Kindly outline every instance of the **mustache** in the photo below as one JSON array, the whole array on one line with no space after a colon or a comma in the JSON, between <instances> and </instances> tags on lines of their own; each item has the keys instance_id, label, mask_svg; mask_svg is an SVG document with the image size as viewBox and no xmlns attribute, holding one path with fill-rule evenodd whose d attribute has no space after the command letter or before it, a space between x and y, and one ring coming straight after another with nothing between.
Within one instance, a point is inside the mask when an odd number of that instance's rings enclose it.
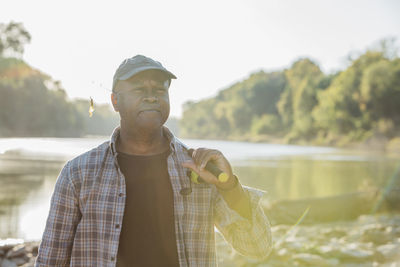
<instances>
[{"instance_id":1,"label":"mustache","mask_svg":"<svg viewBox=\"0 0 400 267\"><path fill-rule=\"evenodd\" d=\"M140 107L139 110L140 112L145 111L156 111L161 112L161 107L158 105L144 105Z\"/></svg>"}]
</instances>

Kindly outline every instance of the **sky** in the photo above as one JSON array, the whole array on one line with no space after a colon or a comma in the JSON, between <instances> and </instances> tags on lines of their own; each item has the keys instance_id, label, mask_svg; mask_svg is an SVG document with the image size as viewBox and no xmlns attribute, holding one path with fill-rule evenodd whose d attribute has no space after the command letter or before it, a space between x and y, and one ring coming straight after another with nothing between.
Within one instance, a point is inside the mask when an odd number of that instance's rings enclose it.
<instances>
[{"instance_id":1,"label":"sky","mask_svg":"<svg viewBox=\"0 0 400 267\"><path fill-rule=\"evenodd\" d=\"M22 22L32 36L31 43L26 46L23 58L28 64L60 81L70 98L93 98L96 103L110 103L110 90L114 72L123 59L139 54L145 55L159 61L179 78L172 82L170 90L171 116L181 117L183 103L187 101L197 101L216 95L218 91L246 78L252 73L260 70L269 71L287 68L296 60L303 57L312 58L326 74L346 68L348 63L347 56L351 53L360 53L383 38L394 37L400 40L400 1L394 0L305 0L301 1L277 0L208 0L196 1L180 0L156 1L152 0L140 1L94 1L15 0L2 2L0 13L0 22L7 23L11 21Z\"/></svg>"}]
</instances>

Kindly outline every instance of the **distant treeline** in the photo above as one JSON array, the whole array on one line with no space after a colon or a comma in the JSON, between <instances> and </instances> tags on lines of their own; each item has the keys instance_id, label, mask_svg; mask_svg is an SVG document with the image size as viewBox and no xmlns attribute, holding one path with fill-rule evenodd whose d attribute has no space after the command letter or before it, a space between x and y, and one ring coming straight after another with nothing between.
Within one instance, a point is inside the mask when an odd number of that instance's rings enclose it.
<instances>
[{"instance_id":1,"label":"distant treeline","mask_svg":"<svg viewBox=\"0 0 400 267\"><path fill-rule=\"evenodd\" d=\"M119 124L118 114L110 109L110 105L105 104L101 105L95 105L95 110L91 118L88 113L90 100L76 100L72 101L68 99L65 91L59 82L53 80L48 76L32 68L20 59L0 57L0 137L19 136L43 136L66 137L75 137L87 135L109 135L115 126Z\"/></svg>"},{"instance_id":2,"label":"distant treeline","mask_svg":"<svg viewBox=\"0 0 400 267\"><path fill-rule=\"evenodd\" d=\"M14 58L5 58L0 56L0 137L21 137L26 136L35 137L80 137L88 135L103 135L108 136L119 123L119 114L113 110L110 104L98 104L94 103L94 111L92 117L89 116L90 99L70 100L59 82L31 67L21 60ZM169 118L167 125L175 134L179 134L178 121L174 118Z\"/></svg>"},{"instance_id":3,"label":"distant treeline","mask_svg":"<svg viewBox=\"0 0 400 267\"><path fill-rule=\"evenodd\" d=\"M185 102L182 120L178 124L176 119L170 119L167 125L181 137L262 141L276 139L290 143L344 144L369 140L396 140L400 152L400 62L395 40L382 40L380 45L352 59L347 69L333 74L324 74L315 62L307 58L299 59L287 69L270 72L261 71L253 74L245 80L220 91L216 97L196 102ZM119 117L108 104L96 105L93 117L89 117L89 99L70 101L59 82L31 67L18 58L23 54L25 44L30 42L31 36L21 23L11 22L7 24L0 23L0 136L53 136L66 137L90 135L109 135L114 127L119 124Z\"/></svg>"},{"instance_id":4,"label":"distant treeline","mask_svg":"<svg viewBox=\"0 0 400 267\"><path fill-rule=\"evenodd\" d=\"M349 68L334 74L324 74L316 63L307 58L300 59L287 69L271 72L260 71L251 75L246 80L237 83L219 92L218 96L197 102L187 102L184 106L183 116L180 122L181 136L195 138L232 139L241 140L270 140L278 137L282 141L293 143L311 142L321 144L341 144L362 141L372 138L383 138L390 139L400 134L400 59L388 40L383 40L377 49L370 50L350 61Z\"/></svg>"}]
</instances>

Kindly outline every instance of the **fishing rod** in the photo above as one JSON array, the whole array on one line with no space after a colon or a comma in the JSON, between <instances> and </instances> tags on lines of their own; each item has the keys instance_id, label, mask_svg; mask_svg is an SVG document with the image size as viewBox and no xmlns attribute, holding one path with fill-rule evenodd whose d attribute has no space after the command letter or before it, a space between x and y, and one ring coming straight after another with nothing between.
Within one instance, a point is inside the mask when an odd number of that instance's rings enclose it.
<instances>
[{"instance_id":1,"label":"fishing rod","mask_svg":"<svg viewBox=\"0 0 400 267\"><path fill-rule=\"evenodd\" d=\"M205 167L205 169L211 173L215 176L216 176L219 181L224 183L228 181L229 177L229 175L218 168L212 161L208 161ZM193 182L198 184L206 182L194 171L189 171L188 175ZM187 152L188 152L189 156L193 157L194 149L188 149Z\"/></svg>"},{"instance_id":2,"label":"fishing rod","mask_svg":"<svg viewBox=\"0 0 400 267\"><path fill-rule=\"evenodd\" d=\"M198 184L205 183L205 182L201 176L192 170L188 170L187 173L187 177L188 175L190 181L189 186L181 189L180 192L181 195L186 196L192 193L192 182ZM229 177L229 175L218 168L212 161L208 161L205 167L205 169L214 175L219 181L224 183L228 181ZM185 146L184 149L190 157L192 157L195 150L193 149L187 149Z\"/></svg>"}]
</instances>

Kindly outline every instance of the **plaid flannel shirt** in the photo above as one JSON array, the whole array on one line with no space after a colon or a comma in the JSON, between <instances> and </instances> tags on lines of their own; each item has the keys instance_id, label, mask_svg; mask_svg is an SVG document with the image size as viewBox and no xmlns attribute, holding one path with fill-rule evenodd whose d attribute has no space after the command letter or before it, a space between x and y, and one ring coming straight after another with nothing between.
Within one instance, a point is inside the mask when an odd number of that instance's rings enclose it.
<instances>
[{"instance_id":1,"label":"plaid flannel shirt","mask_svg":"<svg viewBox=\"0 0 400 267\"><path fill-rule=\"evenodd\" d=\"M54 192L52 196L50 210L35 266L115 266L124 211L126 190L124 177L118 165L115 143L119 135L119 127L114 132L110 140L66 163L57 180ZM185 151L185 146L165 128L164 131L170 142L171 153L168 157L168 170L173 190L174 200L175 228L178 255L180 266L216 266L215 238L214 225L218 228L228 242L240 253L253 258L260 259L265 258L271 249L271 237L269 223L259 204L259 200L264 192L244 186L245 191L248 195L251 203L252 217L251 221L239 215L236 211L231 209L213 185L205 184L192 184L192 193L188 195L179 194L182 188L188 188L190 182L181 163L191 159Z\"/></svg>"}]
</instances>

